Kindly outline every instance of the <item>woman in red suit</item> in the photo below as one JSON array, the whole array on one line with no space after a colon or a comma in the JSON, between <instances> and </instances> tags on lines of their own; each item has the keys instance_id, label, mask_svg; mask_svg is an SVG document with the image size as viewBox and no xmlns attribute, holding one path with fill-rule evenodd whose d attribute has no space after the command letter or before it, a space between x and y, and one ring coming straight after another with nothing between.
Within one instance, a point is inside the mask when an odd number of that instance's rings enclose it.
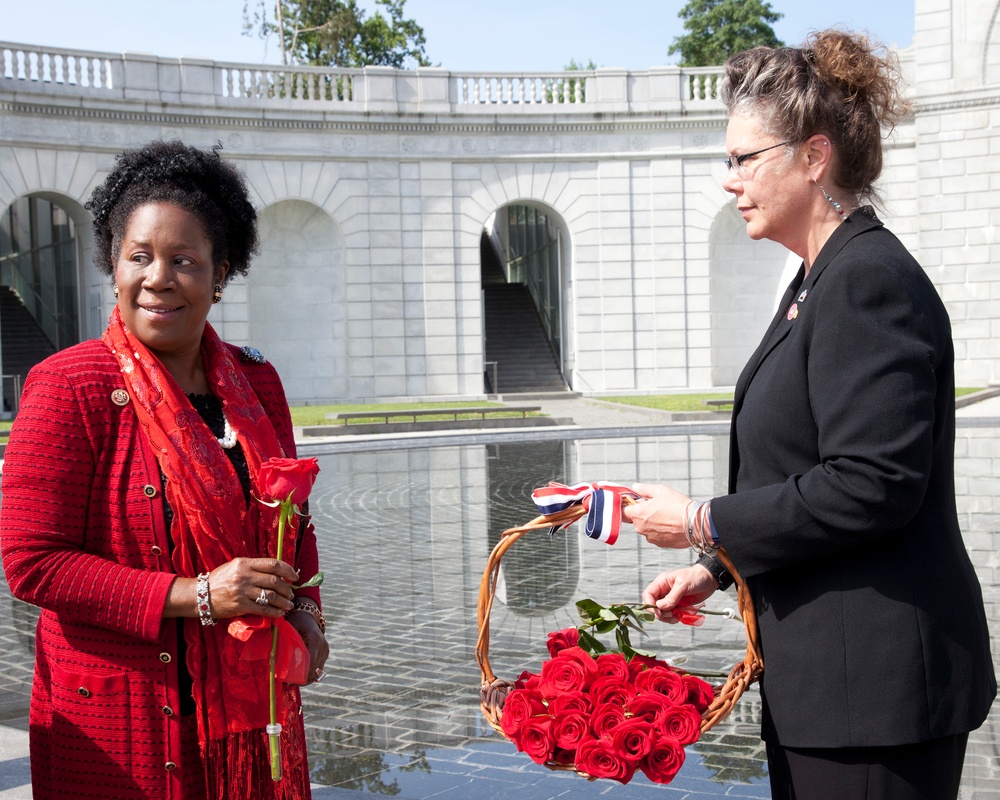
<instances>
[{"instance_id":1,"label":"woman in red suit","mask_svg":"<svg viewBox=\"0 0 1000 800\"><path fill-rule=\"evenodd\" d=\"M661 620L672 621L671 608L702 601L730 579L711 553L722 545L752 592L758 615L764 663L762 727L774 800L944 800L957 797L968 733L983 722L997 693L981 591L958 527L953 468L955 425L953 347L947 311L923 270L868 206L882 166L881 133L905 113L892 63L863 38L829 30L815 35L803 48L755 48L727 60L723 97L728 110L726 190L732 193L751 238L777 240L804 260L759 346L738 380L735 391L728 496L696 501L665 486L638 485L646 500L624 510L640 534L661 547L694 547L704 555L696 566L659 575L643 592Z\"/></svg>"},{"instance_id":2,"label":"woman in red suit","mask_svg":"<svg viewBox=\"0 0 1000 800\"><path fill-rule=\"evenodd\" d=\"M227 626L234 617L284 619L305 643L311 681L319 678L328 653L317 589L292 590L319 570L312 525L300 525L283 561L273 559L275 511L256 500L258 469L269 458L295 456L288 406L277 374L256 350L225 345L206 320L232 277L246 273L257 243L256 220L241 173L217 155L174 143L157 142L122 154L87 206L94 216L97 266L113 279L117 304L104 336L58 353L30 371L5 455L0 539L6 576L14 596L41 607L30 717L32 783L35 798L308 798L310 793L298 688L284 683L281 694L283 779L273 782L264 727L268 720L267 660L251 660Z\"/></svg>"}]
</instances>

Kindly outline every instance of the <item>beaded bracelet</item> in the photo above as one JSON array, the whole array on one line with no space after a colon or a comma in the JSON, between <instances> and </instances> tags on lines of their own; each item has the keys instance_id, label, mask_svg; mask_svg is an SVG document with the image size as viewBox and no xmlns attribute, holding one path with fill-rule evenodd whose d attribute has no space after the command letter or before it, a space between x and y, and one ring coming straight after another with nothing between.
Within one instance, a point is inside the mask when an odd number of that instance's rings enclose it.
<instances>
[{"instance_id":1,"label":"beaded bracelet","mask_svg":"<svg viewBox=\"0 0 1000 800\"><path fill-rule=\"evenodd\" d=\"M201 625L206 626L212 626L216 624L216 620L212 616L210 600L209 573L202 573L197 576L196 591L196 599L199 618Z\"/></svg>"},{"instance_id":2,"label":"beaded bracelet","mask_svg":"<svg viewBox=\"0 0 1000 800\"><path fill-rule=\"evenodd\" d=\"M320 629L321 633L325 635L326 625L325 618L320 608L313 601L306 599L296 599L294 602L294 610L299 610L307 612L314 617Z\"/></svg>"}]
</instances>

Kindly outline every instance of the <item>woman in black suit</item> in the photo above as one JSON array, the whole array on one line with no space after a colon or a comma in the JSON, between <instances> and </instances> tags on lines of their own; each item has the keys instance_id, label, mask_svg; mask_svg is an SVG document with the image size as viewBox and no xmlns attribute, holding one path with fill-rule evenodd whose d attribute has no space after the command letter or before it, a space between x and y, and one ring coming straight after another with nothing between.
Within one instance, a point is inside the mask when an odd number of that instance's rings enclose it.
<instances>
[{"instance_id":1,"label":"woman in black suit","mask_svg":"<svg viewBox=\"0 0 1000 800\"><path fill-rule=\"evenodd\" d=\"M804 259L774 319L736 384L728 496L698 502L666 486L638 485L646 500L624 510L640 534L661 547L695 547L703 556L695 566L659 575L642 595L662 621L672 621L671 608L702 601L729 579L711 553L723 545L755 599L766 671L762 680L763 720L773 798L808 800L944 800L957 797L968 732L982 724L997 693L981 591L958 527L953 473L954 409L953 346L947 312L925 272L868 207L882 164L881 134L906 112L893 62L862 37L826 30L799 48L754 48L727 60L723 96L728 110L726 190L734 195L750 237L776 240Z\"/></svg>"}]
</instances>

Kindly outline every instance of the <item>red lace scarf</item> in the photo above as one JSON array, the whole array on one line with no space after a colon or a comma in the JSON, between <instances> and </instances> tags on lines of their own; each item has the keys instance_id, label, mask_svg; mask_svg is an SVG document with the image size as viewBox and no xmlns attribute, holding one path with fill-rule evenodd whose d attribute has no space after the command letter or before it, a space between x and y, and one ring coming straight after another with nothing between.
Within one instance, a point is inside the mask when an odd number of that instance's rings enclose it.
<instances>
[{"instance_id":1,"label":"red lace scarf","mask_svg":"<svg viewBox=\"0 0 1000 800\"><path fill-rule=\"evenodd\" d=\"M174 544L172 563L178 575L189 577L209 571L237 557L262 557L276 553L278 511L253 500L247 505L236 472L212 432L161 362L127 330L116 307L103 338L119 363L141 428L146 433L166 480L166 499L174 512L171 534ZM258 781L249 772L271 783L262 729L268 722L268 661L243 658L246 645L228 633L226 624L205 627L189 621L184 627L203 758L210 790L233 792ZM210 388L222 403L223 413L235 431L247 461L253 495L261 496L256 489L259 466L268 458L285 456L271 423L241 369L210 324L206 323L200 348ZM295 553L297 525L286 534L285 552ZM281 702L282 724L288 729L290 702Z\"/></svg>"}]
</instances>

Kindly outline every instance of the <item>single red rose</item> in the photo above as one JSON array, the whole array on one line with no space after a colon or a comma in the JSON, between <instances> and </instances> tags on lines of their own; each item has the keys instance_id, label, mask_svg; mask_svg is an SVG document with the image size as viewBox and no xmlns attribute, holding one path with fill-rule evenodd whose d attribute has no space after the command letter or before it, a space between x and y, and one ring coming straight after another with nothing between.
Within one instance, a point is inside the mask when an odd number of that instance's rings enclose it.
<instances>
[{"instance_id":1,"label":"single red rose","mask_svg":"<svg viewBox=\"0 0 1000 800\"><path fill-rule=\"evenodd\" d=\"M579 630L576 628L569 628L558 631L548 633L547 647L551 657L554 658L563 650L570 647L576 647L579 642Z\"/></svg>"},{"instance_id":2,"label":"single red rose","mask_svg":"<svg viewBox=\"0 0 1000 800\"><path fill-rule=\"evenodd\" d=\"M562 659L571 659L580 662L591 677L596 677L597 673L596 661L592 655L578 646L572 646L564 649L559 652L557 658Z\"/></svg>"},{"instance_id":3,"label":"single red rose","mask_svg":"<svg viewBox=\"0 0 1000 800\"><path fill-rule=\"evenodd\" d=\"M593 708L593 703L591 697L586 693L582 691L570 692L559 695L551 700L548 707L548 713L556 717L564 714L573 713L578 713L589 714Z\"/></svg>"},{"instance_id":4,"label":"single red rose","mask_svg":"<svg viewBox=\"0 0 1000 800\"><path fill-rule=\"evenodd\" d=\"M636 675L649 668L657 666L665 668L669 668L667 662L648 656L636 654L627 662L633 682Z\"/></svg>"},{"instance_id":5,"label":"single red rose","mask_svg":"<svg viewBox=\"0 0 1000 800\"><path fill-rule=\"evenodd\" d=\"M569 648L560 652L558 657L543 662L539 689L545 698L551 700L563 693L579 691L587 688L596 674L596 666L592 658L588 654L586 661L565 654L580 648Z\"/></svg>"},{"instance_id":6,"label":"single red rose","mask_svg":"<svg viewBox=\"0 0 1000 800\"><path fill-rule=\"evenodd\" d=\"M626 708L627 713L633 717L643 719L656 727L660 725L665 712L669 709L675 707L668 697L657 692L644 692L631 699Z\"/></svg>"},{"instance_id":7,"label":"single red rose","mask_svg":"<svg viewBox=\"0 0 1000 800\"><path fill-rule=\"evenodd\" d=\"M518 677L515 681L515 688L522 689L520 688L537 689L540 682L540 676L525 669Z\"/></svg>"},{"instance_id":8,"label":"single red rose","mask_svg":"<svg viewBox=\"0 0 1000 800\"><path fill-rule=\"evenodd\" d=\"M611 741L615 752L635 765L651 751L655 729L649 723L642 719L631 718L624 721L613 729L611 733Z\"/></svg>"},{"instance_id":9,"label":"single red rose","mask_svg":"<svg viewBox=\"0 0 1000 800\"><path fill-rule=\"evenodd\" d=\"M625 720L625 711L620 705L608 704L596 706L590 717L591 728L595 736L599 738L609 736L612 730Z\"/></svg>"},{"instance_id":10,"label":"single red rose","mask_svg":"<svg viewBox=\"0 0 1000 800\"><path fill-rule=\"evenodd\" d=\"M258 490L264 500L283 502L290 499L293 504L300 504L306 500L312 488L319 470L317 458L292 459L272 457L261 464L258 473Z\"/></svg>"},{"instance_id":11,"label":"single red rose","mask_svg":"<svg viewBox=\"0 0 1000 800\"><path fill-rule=\"evenodd\" d=\"M682 766L685 759L685 752L682 746L674 740L667 737L660 737L654 740L650 751L639 767L651 782L663 784L670 783Z\"/></svg>"},{"instance_id":12,"label":"single red rose","mask_svg":"<svg viewBox=\"0 0 1000 800\"><path fill-rule=\"evenodd\" d=\"M640 692L658 692L666 696L676 705L687 701L688 693L688 688L679 674L667 668L661 667L652 667L639 673L635 679L635 686Z\"/></svg>"},{"instance_id":13,"label":"single red rose","mask_svg":"<svg viewBox=\"0 0 1000 800\"><path fill-rule=\"evenodd\" d=\"M589 691L591 697L596 705L610 703L624 707L637 694L636 687L630 682L614 678L599 678L591 684Z\"/></svg>"},{"instance_id":14,"label":"single red rose","mask_svg":"<svg viewBox=\"0 0 1000 800\"><path fill-rule=\"evenodd\" d=\"M700 713L704 712L715 698L715 693L711 685L699 678L693 675L683 675L682 678L688 689L688 702L694 706Z\"/></svg>"},{"instance_id":15,"label":"single red rose","mask_svg":"<svg viewBox=\"0 0 1000 800\"><path fill-rule=\"evenodd\" d=\"M515 689L505 698L501 719L501 728L506 736L514 741L526 721L534 716L546 714L546 709L541 696L538 692L530 689Z\"/></svg>"},{"instance_id":16,"label":"single red rose","mask_svg":"<svg viewBox=\"0 0 1000 800\"><path fill-rule=\"evenodd\" d=\"M556 747L571 750L575 749L581 741L591 737L588 715L576 712L555 716L552 727L552 737Z\"/></svg>"},{"instance_id":17,"label":"single red rose","mask_svg":"<svg viewBox=\"0 0 1000 800\"><path fill-rule=\"evenodd\" d=\"M694 606L678 606L670 610L675 619L683 624L695 627L703 625L706 617L698 611L698 607Z\"/></svg>"},{"instance_id":18,"label":"single red rose","mask_svg":"<svg viewBox=\"0 0 1000 800\"><path fill-rule=\"evenodd\" d=\"M552 718L548 716L537 716L526 720L521 727L519 733L518 749L524 752L536 763L543 764L551 759L554 751L554 743L552 733Z\"/></svg>"},{"instance_id":19,"label":"single red rose","mask_svg":"<svg viewBox=\"0 0 1000 800\"><path fill-rule=\"evenodd\" d=\"M613 678L622 681L630 681L631 677L627 660L619 653L605 653L600 655L596 658L596 662L598 673L601 677Z\"/></svg>"},{"instance_id":20,"label":"single red rose","mask_svg":"<svg viewBox=\"0 0 1000 800\"><path fill-rule=\"evenodd\" d=\"M601 739L592 739L581 742L576 753L576 768L594 778L609 778L626 785L635 774L635 765L617 753L609 740Z\"/></svg>"},{"instance_id":21,"label":"single red rose","mask_svg":"<svg viewBox=\"0 0 1000 800\"><path fill-rule=\"evenodd\" d=\"M662 717L660 729L663 735L676 740L680 744L685 746L693 743L700 738L700 725L702 720L699 712L692 705L682 704L668 709Z\"/></svg>"}]
</instances>

